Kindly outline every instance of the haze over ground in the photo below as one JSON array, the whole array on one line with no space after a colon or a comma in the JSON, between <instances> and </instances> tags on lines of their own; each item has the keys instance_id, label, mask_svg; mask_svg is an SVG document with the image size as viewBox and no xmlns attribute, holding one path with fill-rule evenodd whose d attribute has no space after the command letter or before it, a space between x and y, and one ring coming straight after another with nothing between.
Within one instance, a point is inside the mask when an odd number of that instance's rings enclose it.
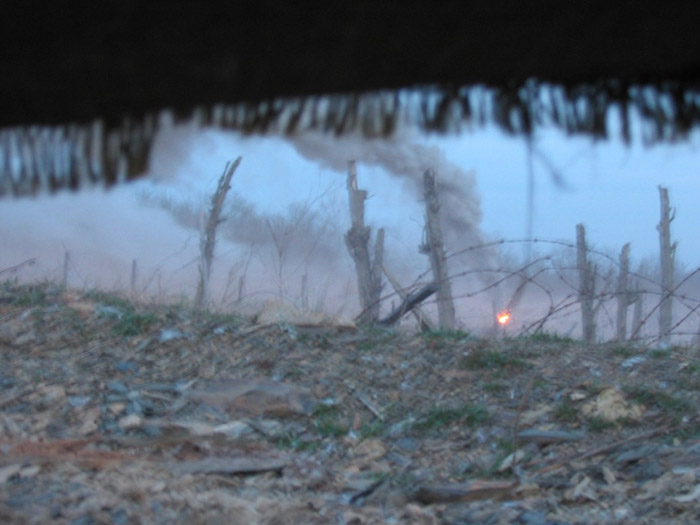
<instances>
[{"instance_id":1,"label":"haze over ground","mask_svg":"<svg viewBox=\"0 0 700 525\"><path fill-rule=\"evenodd\" d=\"M531 144L488 128L448 137L424 136L407 130L391 142L375 141L367 143L352 137L341 140L312 134L290 141L277 137L242 137L236 133L200 130L188 124L163 133L153 154L150 179L105 193L99 190L34 199L5 200L0 207L0 235L4 248L0 257L0 270L36 256L36 266L22 269L20 277L61 279L65 251L71 256L70 285L128 288L132 260L138 260L140 288L172 297L194 293L198 237L194 222L198 209L207 202L227 160L244 157L231 185L239 213L231 222L240 226L217 245L215 273L221 284L245 267L249 273L247 293L295 296L301 274L312 268L317 295L330 290L323 300L349 315L356 314L354 304L338 305L354 288L351 262L341 239L349 224L345 183L347 160L357 159L359 186L368 190L367 215L370 225L387 228L387 260L403 275L416 275L427 269L427 259L416 251L421 240L423 207L419 180L425 168L437 168L439 180L450 187L443 202L449 247L453 250L499 238L524 239L529 231L527 199L529 169L533 170L535 184L532 232L536 238L574 242L576 223L585 223L590 244L616 255L624 242L632 242L632 259L657 258L659 209L658 184L669 187L672 206L677 210L671 233L678 242L677 259L691 269L700 263L700 244L696 242L696 225L700 223L700 209L695 202L700 190L700 169L697 162L700 135L695 132L685 144L645 147L637 141L625 146L615 135L613 124L611 141L593 143L590 139L565 137L555 129L538 132ZM291 243L295 263L281 271L269 236L271 225L281 227L295 204L298 220L305 220L319 238L307 246L298 238ZM452 271L491 264L494 252L482 252L460 261ZM264 278L263 274L291 272L284 283ZM179 210L176 218L157 204L165 201ZM512 250L524 254L524 245L514 245ZM314 216L302 214L303 208L313 208Z\"/></svg>"}]
</instances>

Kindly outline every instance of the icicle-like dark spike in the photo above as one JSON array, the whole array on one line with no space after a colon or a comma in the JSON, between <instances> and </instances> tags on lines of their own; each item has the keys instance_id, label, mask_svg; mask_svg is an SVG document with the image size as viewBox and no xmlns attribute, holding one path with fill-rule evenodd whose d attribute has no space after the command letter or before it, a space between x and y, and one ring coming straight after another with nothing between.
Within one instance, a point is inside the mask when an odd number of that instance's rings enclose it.
<instances>
[{"instance_id":1,"label":"icicle-like dark spike","mask_svg":"<svg viewBox=\"0 0 700 525\"><path fill-rule=\"evenodd\" d=\"M451 132L459 130L463 124L496 124L509 133L530 135L537 127L552 124L571 134L583 133L598 138L609 136L607 116L611 107L619 108L622 123L620 133L625 142L631 142L630 117L632 108L640 117L644 144L682 139L700 123L700 86L666 82L631 85L628 81L615 79L580 85L549 85L532 80L492 88L479 86L416 87L402 90L339 94L243 102L228 106L219 104L176 113L175 122L194 119L199 125L241 130L245 133L276 133L290 134L311 130L319 130L339 136L358 131L370 138L391 136L402 124L415 125L424 131ZM124 176L130 180L145 172L155 136L159 128L170 126L160 115L146 114L107 123L98 121L60 126L0 129L0 194L27 195L99 183L110 186L117 182L119 170L126 169Z\"/></svg>"},{"instance_id":2,"label":"icicle-like dark spike","mask_svg":"<svg viewBox=\"0 0 700 525\"><path fill-rule=\"evenodd\" d=\"M351 94L346 97L340 97L344 102L342 105L342 110L339 118L333 130L336 137L337 137L350 132L355 129L357 123L358 97L356 94Z\"/></svg>"}]
</instances>

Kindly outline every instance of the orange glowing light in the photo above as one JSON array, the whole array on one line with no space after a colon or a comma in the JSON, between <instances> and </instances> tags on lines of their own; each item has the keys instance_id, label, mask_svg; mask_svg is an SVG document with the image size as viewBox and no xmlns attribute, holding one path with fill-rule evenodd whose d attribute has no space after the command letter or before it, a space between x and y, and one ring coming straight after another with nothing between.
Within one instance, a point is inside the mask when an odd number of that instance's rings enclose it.
<instances>
[{"instance_id":1,"label":"orange glowing light","mask_svg":"<svg viewBox=\"0 0 700 525\"><path fill-rule=\"evenodd\" d=\"M505 312L499 313L497 316L497 320L499 324L504 326L505 325L509 322L510 318L510 313L506 311Z\"/></svg>"}]
</instances>

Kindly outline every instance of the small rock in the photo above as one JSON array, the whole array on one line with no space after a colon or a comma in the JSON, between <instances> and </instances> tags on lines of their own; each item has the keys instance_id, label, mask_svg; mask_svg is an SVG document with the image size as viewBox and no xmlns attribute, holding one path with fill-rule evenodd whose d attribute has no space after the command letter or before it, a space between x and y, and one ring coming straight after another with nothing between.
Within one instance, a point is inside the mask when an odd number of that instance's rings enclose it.
<instances>
[{"instance_id":1,"label":"small rock","mask_svg":"<svg viewBox=\"0 0 700 525\"><path fill-rule=\"evenodd\" d=\"M234 421L214 427L213 431L218 434L222 434L235 439L246 437L253 435L255 432L253 428L247 424L241 421Z\"/></svg>"},{"instance_id":2,"label":"small rock","mask_svg":"<svg viewBox=\"0 0 700 525\"><path fill-rule=\"evenodd\" d=\"M616 520L622 520L628 517L630 513L630 510L624 507L620 507L615 509L614 508L613 514Z\"/></svg>"},{"instance_id":3,"label":"small rock","mask_svg":"<svg viewBox=\"0 0 700 525\"><path fill-rule=\"evenodd\" d=\"M640 356L634 356L626 359L622 362L620 366L624 368L630 368L634 366L642 363L646 361L647 358L644 356L638 355Z\"/></svg>"},{"instance_id":4,"label":"small rock","mask_svg":"<svg viewBox=\"0 0 700 525\"><path fill-rule=\"evenodd\" d=\"M162 435L163 433L160 427L151 423L147 423L142 426L141 431L149 437L157 437Z\"/></svg>"},{"instance_id":5,"label":"small rock","mask_svg":"<svg viewBox=\"0 0 700 525\"><path fill-rule=\"evenodd\" d=\"M68 401L69 405L75 408L81 408L87 405L91 401L91 396L87 395L75 395L68 397Z\"/></svg>"},{"instance_id":6,"label":"small rock","mask_svg":"<svg viewBox=\"0 0 700 525\"><path fill-rule=\"evenodd\" d=\"M409 437L400 437L396 442L396 446L402 450L406 452L413 452L419 448L420 444L416 439Z\"/></svg>"},{"instance_id":7,"label":"small rock","mask_svg":"<svg viewBox=\"0 0 700 525\"><path fill-rule=\"evenodd\" d=\"M385 456L387 449L383 442L381 440L374 438L368 439L361 442L354 448L353 452L355 456L355 463L359 462L360 464L365 465L369 464Z\"/></svg>"},{"instance_id":8,"label":"small rock","mask_svg":"<svg viewBox=\"0 0 700 525\"><path fill-rule=\"evenodd\" d=\"M34 465L25 467L20 470L18 474L20 478L27 479L32 478L41 471L41 467L38 465Z\"/></svg>"},{"instance_id":9,"label":"small rock","mask_svg":"<svg viewBox=\"0 0 700 525\"><path fill-rule=\"evenodd\" d=\"M642 461L638 464L634 465L628 472L635 480L643 482L660 477L664 473L664 469L658 461L654 460Z\"/></svg>"},{"instance_id":10,"label":"small rock","mask_svg":"<svg viewBox=\"0 0 700 525\"><path fill-rule=\"evenodd\" d=\"M139 353L146 349L153 341L152 337L147 337L139 343L135 348L135 353Z\"/></svg>"},{"instance_id":11,"label":"small rock","mask_svg":"<svg viewBox=\"0 0 700 525\"><path fill-rule=\"evenodd\" d=\"M250 424L251 426L269 438L278 438L283 436L286 432L285 427L279 421L263 419Z\"/></svg>"},{"instance_id":12,"label":"small rock","mask_svg":"<svg viewBox=\"0 0 700 525\"><path fill-rule=\"evenodd\" d=\"M138 372L139 368L138 362L131 361L120 361L116 363L115 362L114 367L120 372Z\"/></svg>"},{"instance_id":13,"label":"small rock","mask_svg":"<svg viewBox=\"0 0 700 525\"><path fill-rule=\"evenodd\" d=\"M121 418L118 422L118 427L122 430L127 430L135 428L139 428L142 424L142 418L135 414L131 414Z\"/></svg>"},{"instance_id":14,"label":"small rock","mask_svg":"<svg viewBox=\"0 0 700 525\"><path fill-rule=\"evenodd\" d=\"M22 468L20 464L13 464L0 468L0 485L5 483L14 476L20 472Z\"/></svg>"},{"instance_id":15,"label":"small rock","mask_svg":"<svg viewBox=\"0 0 700 525\"><path fill-rule=\"evenodd\" d=\"M278 416L303 415L312 415L318 403L313 394L309 389L288 383L277 382L266 379L233 379L212 381L208 384L204 384L202 389L187 391L185 395L191 400L202 402L228 410L239 410L249 414L257 415L270 414Z\"/></svg>"},{"instance_id":16,"label":"small rock","mask_svg":"<svg viewBox=\"0 0 700 525\"><path fill-rule=\"evenodd\" d=\"M525 457L526 453L524 449L518 449L518 450L510 454L503 459L500 464L498 468L498 472L503 472L509 469L516 463L521 461Z\"/></svg>"},{"instance_id":17,"label":"small rock","mask_svg":"<svg viewBox=\"0 0 700 525\"><path fill-rule=\"evenodd\" d=\"M416 419L413 417L409 417L399 422L394 424L389 428L388 432L388 436L392 438L399 438L415 423Z\"/></svg>"},{"instance_id":18,"label":"small rock","mask_svg":"<svg viewBox=\"0 0 700 525\"><path fill-rule=\"evenodd\" d=\"M523 524L528 525L549 525L551 522L547 520L546 514L539 512L526 510L518 517L518 521Z\"/></svg>"},{"instance_id":19,"label":"small rock","mask_svg":"<svg viewBox=\"0 0 700 525\"><path fill-rule=\"evenodd\" d=\"M184 338L186 337L184 333L177 329L167 328L162 329L159 337L159 343L164 343L173 340Z\"/></svg>"},{"instance_id":20,"label":"small rock","mask_svg":"<svg viewBox=\"0 0 700 525\"><path fill-rule=\"evenodd\" d=\"M39 388L39 394L41 395L43 403L48 406L56 404L64 400L66 396L65 390L62 386L56 385L46 385Z\"/></svg>"},{"instance_id":21,"label":"small rock","mask_svg":"<svg viewBox=\"0 0 700 525\"><path fill-rule=\"evenodd\" d=\"M126 408L126 404L122 402L115 402L117 403L112 403L108 405L108 408L111 413L115 415L119 415L125 412Z\"/></svg>"},{"instance_id":22,"label":"small rock","mask_svg":"<svg viewBox=\"0 0 700 525\"><path fill-rule=\"evenodd\" d=\"M142 405L137 401L132 401L127 405L126 412L129 415L136 415L141 416L145 413L144 412Z\"/></svg>"},{"instance_id":23,"label":"small rock","mask_svg":"<svg viewBox=\"0 0 700 525\"><path fill-rule=\"evenodd\" d=\"M630 463L638 461L643 458L648 457L657 451L659 447L655 445L644 445L626 451L620 454L613 460L617 463Z\"/></svg>"},{"instance_id":24,"label":"small rock","mask_svg":"<svg viewBox=\"0 0 700 525\"><path fill-rule=\"evenodd\" d=\"M118 394L125 395L129 392L128 388L124 383L115 380L111 380L106 383L106 388L110 391Z\"/></svg>"},{"instance_id":25,"label":"small rock","mask_svg":"<svg viewBox=\"0 0 700 525\"><path fill-rule=\"evenodd\" d=\"M98 429L98 421L100 417L100 407L93 407L86 410L82 415L82 422L77 432L81 435L86 435L92 433Z\"/></svg>"},{"instance_id":26,"label":"small rock","mask_svg":"<svg viewBox=\"0 0 700 525\"><path fill-rule=\"evenodd\" d=\"M11 343L16 346L21 346L32 343L36 340L37 336L34 330L29 331L17 336Z\"/></svg>"}]
</instances>

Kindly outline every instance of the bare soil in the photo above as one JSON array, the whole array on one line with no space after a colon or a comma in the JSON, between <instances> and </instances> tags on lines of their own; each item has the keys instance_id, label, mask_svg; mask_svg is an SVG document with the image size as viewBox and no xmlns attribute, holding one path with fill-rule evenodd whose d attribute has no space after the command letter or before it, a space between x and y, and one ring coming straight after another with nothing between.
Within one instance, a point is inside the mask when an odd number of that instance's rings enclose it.
<instances>
[{"instance_id":1,"label":"bare soil","mask_svg":"<svg viewBox=\"0 0 700 525\"><path fill-rule=\"evenodd\" d=\"M477 339L461 332L420 334L329 325L303 325L193 312L180 306L147 306L109 294L68 291L49 285L21 286L0 284L0 523L263 523L267 524L500 523L700 523L700 361L694 348L650 349L622 343L590 346L544 333L526 338Z\"/></svg>"}]
</instances>

